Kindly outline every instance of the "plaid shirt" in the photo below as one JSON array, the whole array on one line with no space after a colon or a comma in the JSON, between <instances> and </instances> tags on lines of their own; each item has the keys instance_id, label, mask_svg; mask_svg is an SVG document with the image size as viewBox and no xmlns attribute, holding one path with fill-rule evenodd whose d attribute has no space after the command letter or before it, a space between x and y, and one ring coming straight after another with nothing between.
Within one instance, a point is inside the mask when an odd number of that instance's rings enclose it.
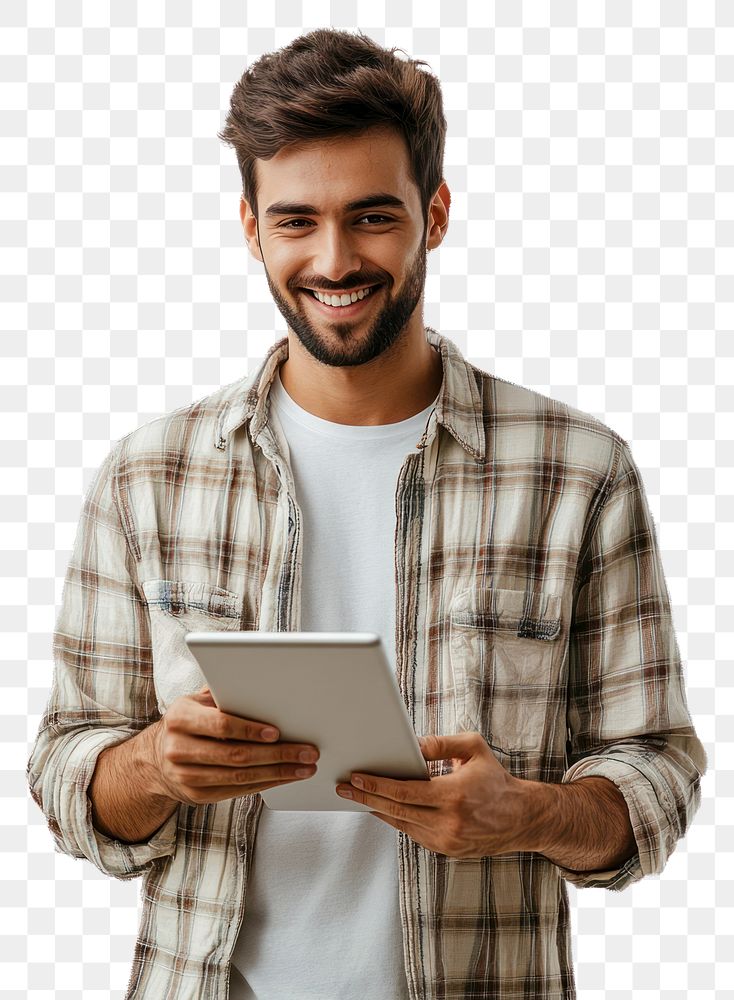
<instances>
[{"instance_id":1,"label":"plaid shirt","mask_svg":"<svg viewBox=\"0 0 734 1000\"><path fill-rule=\"evenodd\" d=\"M560 783L600 774L620 788L629 809L638 852L618 870L578 873L559 867L538 853L520 852L466 861L431 852L396 830L395 844L406 973L412 1000L571 998L575 996L567 884L620 890L647 875L660 873L698 808L707 755L692 726L660 554L641 478L626 442L593 416L473 367L451 341L428 327L426 336L442 358L444 375L439 397L416 449L405 458L396 486L396 661L399 686L417 735L479 730L504 768L520 778ZM201 806L183 805L146 841L131 845L104 836L92 827L88 786L100 751L129 738L159 718L177 694L197 691L205 682L182 639L189 629L297 630L300 626L302 529L287 445L269 413L268 392L276 368L287 356L287 338L274 343L258 372L134 431L115 445L86 496L54 633L55 681L27 768L30 789L61 852L90 861L109 877L143 878L142 909L127 998L227 998L230 958L239 931L262 799L258 794ZM447 773L450 762L430 762L431 774Z\"/></svg>"}]
</instances>

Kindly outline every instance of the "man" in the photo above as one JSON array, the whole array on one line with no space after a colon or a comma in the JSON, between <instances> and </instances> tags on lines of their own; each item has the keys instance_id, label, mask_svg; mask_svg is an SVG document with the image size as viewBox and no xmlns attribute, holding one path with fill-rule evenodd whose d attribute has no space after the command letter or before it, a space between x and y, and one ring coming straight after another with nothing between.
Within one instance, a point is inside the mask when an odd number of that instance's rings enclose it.
<instances>
[{"instance_id":1,"label":"man","mask_svg":"<svg viewBox=\"0 0 734 1000\"><path fill-rule=\"evenodd\" d=\"M689 716L663 569L641 478L625 441L595 418L474 368L450 341L422 324L427 252L440 246L449 222L450 193L442 175L445 121L436 77L359 36L321 29L258 61L236 85L223 138L234 146L243 178L241 225L289 330L254 374L135 431L115 446L88 492L55 633L55 685L29 764L29 784L60 849L119 879L144 875L143 911L127 997L392 998L575 996L566 883L617 890L661 870L698 809L706 757ZM219 713L183 640L188 630L373 630L382 636L432 776L428 784L362 775L334 791L369 806L370 812L282 813L264 809L259 791L315 773L319 748L283 741L260 723Z\"/></svg>"}]
</instances>

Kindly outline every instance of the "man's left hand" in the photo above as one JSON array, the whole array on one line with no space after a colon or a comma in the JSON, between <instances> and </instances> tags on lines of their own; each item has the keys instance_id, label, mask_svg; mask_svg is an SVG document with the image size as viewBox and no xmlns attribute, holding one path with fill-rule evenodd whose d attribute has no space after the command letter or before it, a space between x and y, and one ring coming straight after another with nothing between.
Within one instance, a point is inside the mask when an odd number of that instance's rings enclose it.
<instances>
[{"instance_id":1,"label":"man's left hand","mask_svg":"<svg viewBox=\"0 0 734 1000\"><path fill-rule=\"evenodd\" d=\"M452 759L453 772L423 780L399 780L353 772L350 785L340 784L336 789L349 791L353 800L368 806L373 815L409 836L428 850L454 858L471 859L523 850L524 836L527 832L526 797L523 792L526 782L511 775L501 765L479 732L468 732L449 736L427 736L419 739L425 760ZM360 789L355 780L361 778L364 783Z\"/></svg>"}]
</instances>

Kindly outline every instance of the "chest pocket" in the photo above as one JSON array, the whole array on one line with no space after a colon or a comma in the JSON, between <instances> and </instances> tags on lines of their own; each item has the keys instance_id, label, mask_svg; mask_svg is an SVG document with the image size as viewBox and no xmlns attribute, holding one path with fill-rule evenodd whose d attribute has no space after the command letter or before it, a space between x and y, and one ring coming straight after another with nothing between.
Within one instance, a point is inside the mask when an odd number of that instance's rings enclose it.
<instances>
[{"instance_id":1,"label":"chest pocket","mask_svg":"<svg viewBox=\"0 0 734 1000\"><path fill-rule=\"evenodd\" d=\"M559 677L563 658L563 644L558 641L561 630L561 596L496 588L481 591L471 589L461 592L453 599L450 609L450 659L454 680L458 722L461 729L479 731L489 743L509 753L520 751L539 752L543 750L548 727L555 724L564 705L566 694Z\"/></svg>"},{"instance_id":2,"label":"chest pocket","mask_svg":"<svg viewBox=\"0 0 734 1000\"><path fill-rule=\"evenodd\" d=\"M242 602L241 595L198 581L149 580L142 583L142 587L149 609L155 686L159 711L164 713L176 697L186 694L192 694L204 687L206 682L195 658L185 643L185 633L192 631L239 631Z\"/></svg>"}]
</instances>

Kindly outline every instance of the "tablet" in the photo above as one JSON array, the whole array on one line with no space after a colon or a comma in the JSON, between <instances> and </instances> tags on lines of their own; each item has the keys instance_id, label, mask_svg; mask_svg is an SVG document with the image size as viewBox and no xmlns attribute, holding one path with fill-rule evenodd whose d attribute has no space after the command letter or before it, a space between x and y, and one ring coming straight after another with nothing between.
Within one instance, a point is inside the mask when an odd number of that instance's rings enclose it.
<instances>
[{"instance_id":1,"label":"tablet","mask_svg":"<svg viewBox=\"0 0 734 1000\"><path fill-rule=\"evenodd\" d=\"M185 641L199 664L219 710L278 727L281 741L304 741L319 747L320 754L315 775L260 792L266 807L275 810L300 810L369 811L368 806L341 798L335 791L337 783L349 782L353 770L400 779L430 779L430 775L379 634L351 632L228 632L188 632Z\"/></svg>"}]
</instances>

